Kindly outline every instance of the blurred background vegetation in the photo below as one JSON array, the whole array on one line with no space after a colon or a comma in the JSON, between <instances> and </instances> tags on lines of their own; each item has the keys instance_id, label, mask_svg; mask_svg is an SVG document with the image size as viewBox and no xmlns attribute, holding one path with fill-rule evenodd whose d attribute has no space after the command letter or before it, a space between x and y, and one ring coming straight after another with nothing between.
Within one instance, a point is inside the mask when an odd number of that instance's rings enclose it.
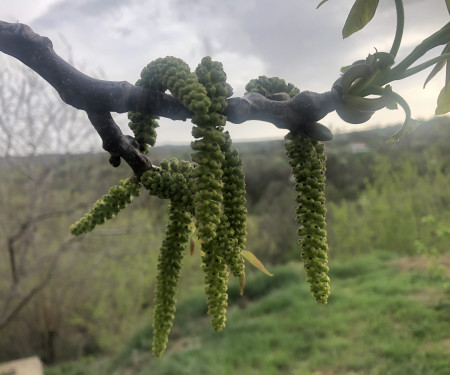
<instances>
[{"instance_id":1,"label":"blurred background vegetation","mask_svg":"<svg viewBox=\"0 0 450 375\"><path fill-rule=\"evenodd\" d=\"M105 154L9 156L0 159L0 258L0 362L36 354L47 364L48 374L348 374L447 374L450 367L450 302L447 292L450 273L450 170L450 120L442 117L424 123L414 134L393 145L385 142L396 128L388 128L336 135L334 142L327 143L327 226L329 239L332 294L328 306L318 306L308 292L297 245L293 183L282 140L236 144L244 161L249 216L247 248L258 257L275 276L269 277L247 265L248 278L244 297L239 296L239 284L231 282L228 327L219 335L210 329L206 311L199 251L186 256L180 285L178 310L167 353L158 361L150 354L152 307L157 257L167 219L167 203L143 194L117 217L79 240L73 240L68 229L109 187L131 174L128 167L110 168ZM156 164L172 157L190 159L189 147L167 146L152 148L151 159Z\"/></svg>"}]
</instances>

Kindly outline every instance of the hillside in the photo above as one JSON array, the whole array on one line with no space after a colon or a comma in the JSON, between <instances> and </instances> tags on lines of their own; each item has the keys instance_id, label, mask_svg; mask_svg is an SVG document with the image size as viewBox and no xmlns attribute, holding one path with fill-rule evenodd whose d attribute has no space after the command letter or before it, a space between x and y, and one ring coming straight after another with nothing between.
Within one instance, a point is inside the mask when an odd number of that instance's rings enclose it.
<instances>
[{"instance_id":1,"label":"hillside","mask_svg":"<svg viewBox=\"0 0 450 375\"><path fill-rule=\"evenodd\" d=\"M108 362L126 350L123 346L133 347L132 335L146 334L151 317L157 258L167 220L167 203L144 193L117 217L80 239L69 235L69 228L109 187L131 174L126 164L114 169L109 166L106 154L91 155L44 155L34 158L0 159L0 235L2 242L0 256L0 326L21 302L38 287L38 293L2 330L0 336L0 362L37 354L47 364L103 358ZM393 145L385 143L396 129L376 129L371 131L337 135L335 141L327 144L327 193L328 203L327 224L331 272L337 272L333 265L376 259L379 265L387 251L395 258L422 255L429 257L447 252L450 239L450 155L448 151L450 128L447 118L439 118L420 127L413 136ZM243 158L247 184L248 232L247 248L272 270L293 262L299 273L302 267L297 242L293 182L282 141L238 143ZM211 334L204 319L203 274L199 272L201 260L198 250L192 257L186 256L179 292L181 324L177 323L173 339L180 345L188 333L181 327L201 328L206 336ZM246 295L252 305L252 288L259 288L260 297L282 284L286 291L292 287L274 278L262 278L252 286L253 268L247 264L249 282ZM167 146L153 149L150 157L155 164L172 157L189 158L189 147ZM303 276L288 273L303 289L292 288L292 296L307 294L300 300L311 303ZM435 263L433 284L444 295L443 285L450 281ZM339 272L332 275L333 289L342 282ZM233 303L229 320L241 313ZM320 310L305 310L310 314L320 314ZM280 320L279 315L263 321ZM318 340L324 334L316 331ZM375 276L371 284L376 287Z\"/></svg>"},{"instance_id":2,"label":"hillside","mask_svg":"<svg viewBox=\"0 0 450 375\"><path fill-rule=\"evenodd\" d=\"M98 361L89 360L67 364L47 370L46 375L103 375L150 374L154 375L191 374L207 375L246 374L276 375L283 374L310 375L364 374L417 375L447 374L450 366L450 305L437 280L426 275L426 260L417 262L417 258L396 258L391 255L381 253L332 264L333 293L327 306L318 305L311 298L302 272L296 263L273 268L273 279L261 274L252 275L248 282L245 297L238 298L238 287L235 283L230 290L232 308L229 312L227 329L221 333L214 333L208 326L203 295L193 295L180 301L175 324L168 350L162 359L155 359L151 353L151 327L145 327L137 331L132 339L126 343L117 355Z\"/></svg>"}]
</instances>

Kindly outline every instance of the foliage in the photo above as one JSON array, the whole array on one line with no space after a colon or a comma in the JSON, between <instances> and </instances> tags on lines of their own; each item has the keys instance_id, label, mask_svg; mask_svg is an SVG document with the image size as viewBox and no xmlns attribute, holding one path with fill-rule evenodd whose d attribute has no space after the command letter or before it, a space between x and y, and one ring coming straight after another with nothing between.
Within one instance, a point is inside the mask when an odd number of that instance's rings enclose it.
<instances>
[{"instance_id":1,"label":"foliage","mask_svg":"<svg viewBox=\"0 0 450 375\"><path fill-rule=\"evenodd\" d=\"M365 189L356 201L344 201L340 203L330 203L329 208L329 220L334 223L329 229L330 241L336 253L343 254L355 254L364 253L371 249L386 249L388 243L392 251L409 254L415 253L415 242L423 238L430 238L421 222L422 218L431 215L438 221L447 221L450 196L447 187L450 182L448 168L441 155L437 153L435 147L431 146L424 153L423 163L419 165L417 155L412 154L408 155L403 154L401 159L394 160L386 155L378 155L373 170L372 180L367 180ZM345 241L339 241L338 238L345 238Z\"/></svg>"},{"instance_id":2,"label":"foliage","mask_svg":"<svg viewBox=\"0 0 450 375\"><path fill-rule=\"evenodd\" d=\"M450 55L448 51L450 44L450 22L423 41L399 63L395 64L395 60L401 44L405 19L402 0L394 0L396 8L397 18L396 31L391 49L387 52L377 51L373 54L369 54L365 60L358 60L351 65L342 68L343 74L334 86L341 94L336 111L343 120L350 123L362 123L368 121L375 111L385 108L392 110L397 109L399 105L405 111L405 120L402 127L389 140L398 141L401 137L410 132L417 126L417 121L412 119L409 105L399 94L394 92L388 83L406 78L434 65L435 67L426 79L425 84L450 60ZM365 27L372 20L379 4L379 0L356 0L351 9L341 34L346 38ZM450 69L447 69L444 87L440 92L437 102L436 114L444 114L449 111L450 95L448 84L450 80ZM441 55L412 67L410 67L429 51L438 46L445 46ZM318 8L324 4L327 0L319 2Z\"/></svg>"},{"instance_id":3,"label":"foliage","mask_svg":"<svg viewBox=\"0 0 450 375\"><path fill-rule=\"evenodd\" d=\"M46 192L32 203L43 212L65 213L48 217L32 226L32 233L18 244L22 246L29 244L26 260L30 261L33 266L20 268L19 276L24 280L21 292L25 293L44 277L49 267L53 268L52 278L40 295L21 311L13 322L0 333L0 361L36 354L46 361L66 359L109 350L126 338L144 312L143 306L148 305L150 291L154 284L152 268L156 268L156 256L152 250L161 240L163 231L164 209L157 200L150 202L145 196L135 203L135 210L128 215L117 218L113 226L106 224L102 230L81 242L76 242L64 250L64 256L59 259L58 267L54 266L53 260L61 245L67 238L69 225L103 189L104 183L112 183L128 173L123 167L114 171L99 161L105 160L102 156L52 156L38 157L31 161L21 158L14 158L11 165L3 158L0 162L2 200L1 221L9 224L3 226L3 230L13 232L13 226L27 218L29 211L23 208L31 204L28 189L34 189L34 181L22 173L22 166L27 162L32 172L38 174L47 169L52 171L38 191ZM11 273L6 251L1 252L0 272L5 276L0 284L1 301L7 301ZM50 337L54 337L54 353L49 345ZM150 203L154 209L149 212L147 208ZM22 258L26 253L18 253ZM135 293L129 294L131 288ZM124 268L131 272L123 272Z\"/></svg>"},{"instance_id":4,"label":"foliage","mask_svg":"<svg viewBox=\"0 0 450 375\"><path fill-rule=\"evenodd\" d=\"M417 270L406 271L399 268L400 260L391 254L381 252L334 263L332 274L335 280L334 291L326 308L310 301L306 285L298 282L305 276L294 263L273 268L275 276L270 279L261 274L251 275L246 282L250 291L256 288L261 292L250 297L247 303L230 310L228 328L217 336L204 329L204 323L198 312L192 313L189 306L202 303L201 292L180 303L177 318L182 323L164 359L154 360L147 351L152 332L146 327L137 331L135 338L127 343L121 353L112 360L99 362L83 367L84 373L109 374L133 373L138 374L208 374L212 373L271 374L287 373L304 374L319 373L408 374L444 374L450 364L448 354L449 306L441 300L442 292L438 282L427 277L423 271ZM71 372L52 368L47 373L72 375ZM238 292L239 287L235 282L232 286Z\"/></svg>"},{"instance_id":5,"label":"foliage","mask_svg":"<svg viewBox=\"0 0 450 375\"><path fill-rule=\"evenodd\" d=\"M207 309L215 331L221 331L225 325L225 315L229 297L227 287L229 272L239 279L239 291L243 288L245 278L243 253L247 234L247 217L244 176L238 152L233 149L229 135L224 131L226 100L232 93L220 63L205 57L194 72L180 59L169 57L151 62L143 71L137 85L163 93L167 90L193 114L192 163L172 159L142 174L123 181L100 200L87 215L72 227L73 234L80 235L109 220L136 196L141 185L152 195L170 200L167 229L158 260L148 252L148 243L158 240L157 236L148 236L145 241L134 235L127 245L139 245L143 249L131 255L106 251L100 254L119 258L118 262L101 261L95 270L92 255L79 260L74 256L68 258L59 272L70 270L84 275L81 289L72 289L57 299L51 293L45 295L36 313L43 323L33 340L43 339L46 346L53 345L55 335L75 327L92 341L81 347L85 354L94 354L114 347L149 306L146 297L149 288L156 284L153 326L153 352L159 357L165 349L174 317L177 286L180 279L181 260L194 224L201 249L201 258L207 297ZM381 156L373 173L374 178L365 183L364 192L353 202L339 202L331 205L329 217L335 224L329 236L340 254L354 254L369 248L411 252L414 247L422 251L435 249L447 235L447 224L432 231L418 223L417 217L448 223L448 217L440 211L442 207L448 207L449 197L444 191L424 197L425 188L448 186L446 164L433 165L434 156L430 150L425 169L421 170L410 160L390 164L387 158ZM342 69L343 74L331 89L339 117L350 123L367 122L375 111L385 108L392 110L402 106L406 116L403 126L390 140L397 140L419 124L413 119L408 104L388 83L403 79L435 65L425 83L447 64L446 83L439 95L436 115L450 111L449 70L450 23L446 25L421 43L399 63L395 63L402 37L404 18L402 0L395 0L397 15L397 29L390 52L378 51ZM286 146L296 182L298 231L307 280L317 301L326 303L329 294L324 202L325 160L324 147L303 133L290 132ZM300 91L278 78L259 77L248 84L248 92L258 92L273 100L289 100ZM130 112L129 117L137 146L141 152L148 152L156 139L156 117ZM356 0L343 29L343 36L347 37L364 27L374 17L379 1ZM285 371L287 348L281 345L280 362L276 344L273 356L267 356L251 366L252 370ZM303 292L289 285L279 295L260 306L248 309L258 316L263 312L282 310L289 299L287 292ZM54 221L55 226L29 232L43 244L46 237L54 240L51 232L64 223ZM88 282L97 293L86 293L85 299L78 307L66 301L78 291L87 289ZM441 55L412 67L423 55L437 46L445 46ZM157 264L158 273L156 282L145 275L143 264ZM256 336L252 324L248 322L238 329L243 338ZM130 297L127 292L139 274L138 290L139 298ZM129 268L134 271L123 277L120 267L137 260L138 264ZM103 267L107 280L98 281L92 274ZM261 269L266 270L250 251L245 256ZM100 293L111 279L115 284L115 289ZM205 365L211 361L207 352L199 354ZM261 337L257 344L267 349L272 346ZM259 229L261 218L254 217L249 222ZM62 319L64 307L70 311L69 318ZM389 347L385 352L395 357L399 354ZM275 330L275 322L266 324L268 331ZM268 253L278 253L278 246L272 246ZM175 371L172 361L164 371ZM47 303L61 308L48 311ZM359 304L369 306L368 301L361 298ZM238 361L229 368L245 366ZM59 285L55 282L50 290L57 290ZM265 233L265 239L271 240L271 233ZM177 372L190 367L183 364ZM22 201L16 205L22 208L26 206ZM61 273L56 280L65 280ZM106 323L96 326L105 317ZM307 351L312 347L295 348ZM295 370L304 370L302 363ZM35 256L26 252L24 258ZM79 247L87 252L86 244ZM13 266L13 280L17 277ZM327 332L319 330L319 337ZM292 243L287 253L292 254ZM33 315L30 308L24 312ZM336 326L326 328L336 331Z\"/></svg>"},{"instance_id":6,"label":"foliage","mask_svg":"<svg viewBox=\"0 0 450 375\"><path fill-rule=\"evenodd\" d=\"M236 154L237 163L228 163L232 159L231 142L224 133L226 98L231 96L232 90L226 83L226 76L220 63L204 58L193 74L182 60L170 56L150 63L143 71L137 85L153 90L163 92L167 90L193 114L192 121L195 125L192 133L196 141L192 143L193 154L191 159L197 164L188 175L176 171L152 170L139 177L147 181L144 185L152 194L171 200L171 207L175 207L175 201L179 205L178 211L192 215L202 247L202 254L208 306L214 329L220 331L224 327L227 302L226 286L228 279L228 269L244 283L243 259L241 252L244 248L246 229L246 216L243 175L240 168L240 162ZM432 65L437 64L427 80L431 79L449 57L445 46L443 55L412 68L409 67L433 47L449 44L448 24L424 41L410 54L395 66L395 61L402 39L404 19L403 0L395 0L397 15L397 29L390 52L378 52L343 69L343 75L333 86L337 114L348 123L361 123L367 121L374 112L384 108L395 109L400 105L406 113L404 125L390 140L396 140L417 126L407 103L388 83L410 76ZM323 146L312 144L307 135L302 133L291 133L287 138L287 149L294 175L297 181L296 190L300 193L297 199L300 243L311 290L317 301L325 303L329 294L324 199L325 158ZM299 92L294 85L286 83L278 78L260 77L247 85L248 92L257 92L275 100L288 100ZM364 1L356 0L350 12L343 30L343 36L347 37L364 27L374 17L379 1ZM146 152L155 141L156 118L133 113L129 113L130 124L141 151ZM102 201L95 206L92 213L79 223L95 221L94 225L75 225L76 234L82 233L116 214L118 210L107 209L96 219L102 209L109 205ZM445 88L439 96L437 113L445 113L448 100ZM172 270L164 266L165 273L173 276L171 280L178 280L179 266L177 259ZM171 306L170 313L165 313L166 319L171 320L174 312L174 289L167 296ZM162 330L168 335L171 322ZM185 239L182 235L178 245L182 246ZM155 353L161 356L164 345ZM164 325L161 320L155 319L160 325ZM170 220L179 220L172 215ZM157 294L161 297L167 293Z\"/></svg>"},{"instance_id":7,"label":"foliage","mask_svg":"<svg viewBox=\"0 0 450 375\"><path fill-rule=\"evenodd\" d=\"M450 215L446 215L443 219L437 220L433 215L423 216L421 220L422 228L422 234L420 238L416 240L414 244L417 252L425 257L428 261L428 265L430 276L442 282L448 296L450 296L450 275L448 271L448 264L445 260L445 258L448 254L448 245L450 242Z\"/></svg>"},{"instance_id":8,"label":"foliage","mask_svg":"<svg viewBox=\"0 0 450 375\"><path fill-rule=\"evenodd\" d=\"M56 330L57 361L117 351L140 325L147 325L151 318L159 246L162 242L168 217L167 202L142 193L132 204L133 209L125 210L113 220L102 225L65 254L46 292L20 314L15 322L0 335L0 352L4 360L37 353L46 358L42 340L47 325ZM334 261L355 256L356 252L375 252L375 247L397 251L391 244L409 243L407 253L416 253L415 240L423 242L426 248L442 248L433 232L439 228L420 220L431 211L420 211L416 224L420 231L417 237L410 238L410 226L402 230L403 221L392 212L400 212L402 201L393 199L380 212L380 218L366 210L363 215L350 211L364 194L365 186L390 184L387 176L377 183L376 168L366 168L377 160L386 160L386 166L399 164L403 157L413 162L420 177L432 185L420 181L415 194L431 205L433 195L440 198L432 211L438 225L445 225L447 179L432 179L426 166L445 166L450 162L448 153L449 131L448 120L442 118L425 123L414 136L402 140L395 148L385 142L393 128L337 135L332 144L327 144L328 164L327 174L328 230L331 257ZM276 277L268 277L262 273L254 283L248 281L257 275L248 274L244 297L251 301L274 287L283 276L272 265L298 259L299 253L296 237L295 202L293 198L293 183L283 141L238 143L246 176L248 219L248 238L247 249L258 257ZM103 186L127 177L126 165L111 171L101 155L70 156L63 164L58 156L37 159L29 165L32 169L57 164L46 191L50 198L42 202L48 208L70 203L80 207L65 219L57 218L39 224L36 236L39 241L40 255L51 253L58 246L58 239L66 236L70 222L82 213L82 208L106 191ZM183 315L175 319L174 336L186 322L206 314L206 303L200 299L186 299L187 295L198 295L202 290L201 260L198 242L193 256L185 255L179 286L179 295L183 297L176 310ZM19 208L25 201L25 176L20 177L2 159L0 163L2 198L1 216L7 230L12 212L23 213ZM186 146L164 146L152 149L153 159L159 163L172 156L184 158L190 154ZM230 307L240 303L240 284L231 283L228 290ZM365 141L371 152L363 154L351 154L350 143ZM343 278L341 264L338 270L332 267L332 277ZM335 205L347 211L347 218L336 214ZM1 262L2 274L9 275L7 260ZM371 226L382 220L386 225L377 224L378 235L374 235ZM345 271L364 275L365 267ZM401 185L405 194L415 183L409 186ZM372 201L378 208L381 196ZM151 349L151 339L146 340L147 349ZM387 188L392 194L397 195L393 188ZM294 279L301 282L303 274Z\"/></svg>"},{"instance_id":9,"label":"foliage","mask_svg":"<svg viewBox=\"0 0 450 375\"><path fill-rule=\"evenodd\" d=\"M377 8L380 0L371 0L367 1L363 0L357 0L353 5L350 11L349 15L343 28L342 33L343 37L346 38L356 32L360 30L369 23L375 14Z\"/></svg>"}]
</instances>

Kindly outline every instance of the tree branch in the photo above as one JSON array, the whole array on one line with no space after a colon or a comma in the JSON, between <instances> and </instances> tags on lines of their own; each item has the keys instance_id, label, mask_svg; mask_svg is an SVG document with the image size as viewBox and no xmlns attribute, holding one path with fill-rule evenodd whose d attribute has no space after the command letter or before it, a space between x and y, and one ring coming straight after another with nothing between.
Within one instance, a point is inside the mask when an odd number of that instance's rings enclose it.
<instances>
[{"instance_id":1,"label":"tree branch","mask_svg":"<svg viewBox=\"0 0 450 375\"><path fill-rule=\"evenodd\" d=\"M241 98L229 98L227 101L227 107L224 114L227 116L227 121L234 123L241 123L251 120L257 120L270 122L280 129L287 129L293 132L304 132L316 139L322 141L327 141L332 139L332 135L329 130L316 122L328 114L336 109L336 102L338 99L338 93L334 90L320 94L315 92L305 91L300 93L288 100L278 101L269 99L257 93L251 93L246 95ZM313 129L316 127L321 129Z\"/></svg>"},{"instance_id":2,"label":"tree branch","mask_svg":"<svg viewBox=\"0 0 450 375\"><path fill-rule=\"evenodd\" d=\"M10 260L10 264L13 284L18 284L19 280L19 276L17 268L16 260L15 245L18 240L23 237L26 232L31 226L36 224L44 220L57 216L68 214L73 212L75 207L69 210L61 211L50 212L44 213L34 217L30 218L21 224L18 230L9 237L7 239L7 247Z\"/></svg>"},{"instance_id":3,"label":"tree branch","mask_svg":"<svg viewBox=\"0 0 450 375\"><path fill-rule=\"evenodd\" d=\"M95 79L80 72L55 53L50 39L36 34L26 25L0 21L0 50L18 59L37 73L56 89L63 101L72 106L87 112L90 119L103 141L104 148L112 154L111 164L117 166L121 156L127 161L138 176L144 171L151 168L151 163L139 152L138 148L132 146L129 139L123 135L108 113L133 111L165 117L175 120L185 120L193 115L170 95L137 87L125 81L115 82ZM250 120L258 120L271 122L277 127L295 132L304 132L315 139L323 141L332 139L331 131L316 122L335 109L339 94L333 89L321 94L305 91L288 100L281 101L271 100L259 94L252 93L240 98L229 98L225 114L229 122L240 123Z\"/></svg>"},{"instance_id":4,"label":"tree branch","mask_svg":"<svg viewBox=\"0 0 450 375\"><path fill-rule=\"evenodd\" d=\"M78 109L89 111L110 111L122 113L130 110L147 113L151 112L158 115L176 120L184 120L191 114L179 102L169 95L154 91L144 90L125 81L118 82L95 79L80 72L55 53L52 43L48 38L35 34L29 26L17 23L9 23L0 21L0 50L5 53L19 60L37 73L56 89L63 101Z\"/></svg>"},{"instance_id":5,"label":"tree branch","mask_svg":"<svg viewBox=\"0 0 450 375\"><path fill-rule=\"evenodd\" d=\"M73 243L80 241L82 237L73 237L61 244L61 245L50 261L47 271L43 279L26 294L21 299L12 310L8 312L5 310L0 319L0 332L7 327L27 304L46 287L51 280L56 269L57 264L61 255L70 248ZM8 307L12 299L14 292L17 288L16 284L11 285L11 292L6 302L5 307Z\"/></svg>"},{"instance_id":6,"label":"tree branch","mask_svg":"<svg viewBox=\"0 0 450 375\"><path fill-rule=\"evenodd\" d=\"M109 152L111 156L110 160L110 164L116 167L120 164L120 156L124 159L132 169L137 176L141 176L146 171L152 168L152 165L146 156L139 151L139 146L135 140L131 137L123 134L109 112L98 113L96 112L88 112L89 119L102 139L103 141L103 147L105 151Z\"/></svg>"}]
</instances>

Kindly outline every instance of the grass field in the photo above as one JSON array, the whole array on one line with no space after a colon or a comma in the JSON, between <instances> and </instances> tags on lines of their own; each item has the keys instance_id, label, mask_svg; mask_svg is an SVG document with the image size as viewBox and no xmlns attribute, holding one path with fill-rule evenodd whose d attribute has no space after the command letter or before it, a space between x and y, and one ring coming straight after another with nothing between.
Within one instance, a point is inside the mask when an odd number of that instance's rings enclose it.
<instances>
[{"instance_id":1,"label":"grass field","mask_svg":"<svg viewBox=\"0 0 450 375\"><path fill-rule=\"evenodd\" d=\"M133 339L125 344L121 352L109 358L71 363L47 369L46 374L134 374L181 374L259 374L276 375L280 374L319 375L346 374L381 374L416 375L450 374L450 303L442 287L442 281L427 275L425 261L419 261L415 258L397 258L381 253L361 256L331 264L332 292L328 305L319 305L312 300L299 263L275 267L271 271L276 275L272 278L258 273L249 276L244 297L239 297L237 283L230 286L230 305L226 330L214 334L205 313L204 295L195 295L180 301L169 347L162 359L155 359L149 351L151 347L151 327L145 327L137 331Z\"/></svg>"}]
</instances>

